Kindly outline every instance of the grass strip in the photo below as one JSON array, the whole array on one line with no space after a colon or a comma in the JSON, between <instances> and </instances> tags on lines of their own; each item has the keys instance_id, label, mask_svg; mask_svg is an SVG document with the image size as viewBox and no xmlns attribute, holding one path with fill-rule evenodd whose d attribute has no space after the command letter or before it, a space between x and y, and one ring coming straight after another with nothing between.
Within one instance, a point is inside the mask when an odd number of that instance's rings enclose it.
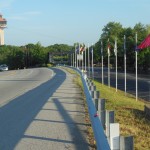
<instances>
[{"instance_id":1,"label":"grass strip","mask_svg":"<svg viewBox=\"0 0 150 150\"><path fill-rule=\"evenodd\" d=\"M114 110L115 112L115 121L119 123L120 125L120 131L121 135L125 136L130 135L134 136L134 146L135 150L150 150L150 119L146 115L144 111L144 107L145 103L141 101L136 101L134 96L128 95L125 96L123 91L118 90L117 93L115 88L109 87L105 85L103 85L97 81L94 81L94 83L99 91L100 91L100 97L106 99L106 109L109 110Z\"/></svg>"},{"instance_id":2,"label":"grass strip","mask_svg":"<svg viewBox=\"0 0 150 150\"><path fill-rule=\"evenodd\" d=\"M118 90L116 93L116 89L112 87L109 88L108 86L104 85L97 81L94 81L94 83L99 91L100 91L100 97L106 99L106 109L109 110L114 110L115 112L115 122L118 122L120 125L120 134L124 136L126 136L130 135L134 136L134 149L137 150L150 150L150 118L147 116L146 115L144 111L144 104L145 106L144 100L135 101L135 96L134 96L130 94L126 94L126 97L124 93L125 92ZM94 140L93 132L91 126L88 127L89 137L93 138L93 139L90 140L93 145L94 145ZM90 120L88 115L88 110L85 99L84 101L85 105L86 117L85 117L87 122L90 123ZM75 78L75 82L83 89L81 78L78 76L79 77ZM77 73L74 70L70 69L69 70L75 74Z\"/></svg>"}]
</instances>

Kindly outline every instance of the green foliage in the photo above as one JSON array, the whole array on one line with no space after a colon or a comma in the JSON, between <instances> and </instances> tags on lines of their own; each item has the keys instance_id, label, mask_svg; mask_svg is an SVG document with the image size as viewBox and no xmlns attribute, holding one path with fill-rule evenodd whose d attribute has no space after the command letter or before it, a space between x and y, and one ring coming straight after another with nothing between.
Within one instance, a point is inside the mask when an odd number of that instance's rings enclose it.
<instances>
[{"instance_id":1,"label":"green foliage","mask_svg":"<svg viewBox=\"0 0 150 150\"><path fill-rule=\"evenodd\" d=\"M47 51L50 52L56 52L54 53L58 52L57 53L63 52L61 53L65 52L69 52L72 48L72 46L69 46L65 44L56 44L54 45L53 45L46 47Z\"/></svg>"},{"instance_id":2,"label":"green foliage","mask_svg":"<svg viewBox=\"0 0 150 150\"><path fill-rule=\"evenodd\" d=\"M50 65L48 64L49 60L49 52L57 52L57 54L55 57L55 59L61 59L65 60L65 61L69 59L69 54L72 47L64 44L56 44L51 46L45 47L43 47L39 42L35 44L30 43L24 46L19 47L15 46L6 45L2 46L0 46L0 64L7 64L9 67L9 69L13 69L33 67L37 67L48 66L46 65L47 63L49 67L50 66L53 64ZM63 54L65 51L65 55Z\"/></svg>"},{"instance_id":3,"label":"green foliage","mask_svg":"<svg viewBox=\"0 0 150 150\"><path fill-rule=\"evenodd\" d=\"M141 100L136 101L134 96L132 95L128 95L128 94L125 96L123 91L118 90L118 92L115 91L115 88L110 88L107 86L100 83L96 81L94 81L95 84L97 88L97 90L100 90L101 96L101 98L105 98L106 100L106 109L109 110L114 110L115 112L115 121L119 123L120 125L120 134L124 136L132 135L134 138L134 149L137 150L148 150L150 147L150 138L150 121L146 115L144 111L144 102L140 101Z\"/></svg>"},{"instance_id":4,"label":"green foliage","mask_svg":"<svg viewBox=\"0 0 150 150\"><path fill-rule=\"evenodd\" d=\"M0 47L0 64L4 63L8 65L10 69L13 69L22 68L23 66L24 53L22 52L20 47L14 46L4 46L6 45Z\"/></svg>"},{"instance_id":5,"label":"green foliage","mask_svg":"<svg viewBox=\"0 0 150 150\"><path fill-rule=\"evenodd\" d=\"M47 67L53 67L55 65L53 63L49 63L48 62Z\"/></svg>"},{"instance_id":6,"label":"green foliage","mask_svg":"<svg viewBox=\"0 0 150 150\"><path fill-rule=\"evenodd\" d=\"M137 46L138 45L143 41L150 31L150 25L146 25L146 26L140 23L137 23L134 27L134 28L129 27L124 29L120 23L113 22L109 22L102 30L103 32L100 37L99 41L95 44L95 48L94 52L95 52L94 56L97 56L94 58L97 63L100 61L100 57L97 57L98 56L100 55L101 45L101 41L103 42L104 60L105 65L107 65L107 55L108 39L109 39L111 55L110 58L110 62L114 67L115 65L114 48L115 38L117 38L118 58L118 67L122 68L123 70L124 66L124 34L126 37L126 51L127 65L127 69L130 70L134 71L135 67L135 46L136 48L135 36L136 32L138 36L137 42ZM138 53L138 69L142 71L148 71L150 64L150 60L149 62L150 56L150 48L145 49L139 52Z\"/></svg>"},{"instance_id":7,"label":"green foliage","mask_svg":"<svg viewBox=\"0 0 150 150\"><path fill-rule=\"evenodd\" d=\"M126 35L126 48L127 70L135 71L135 45L136 47L135 38L135 34L136 32L138 36L137 45L138 45L143 41L148 34L150 34L150 25L144 25L140 23L137 23L133 28L129 27L125 28L119 23L115 22L108 22L110 23L106 24L102 30L104 32L100 35L100 39L95 43L93 47L94 51L94 64L100 64L101 62L101 40L103 43L104 65L107 65L107 55L108 39L111 46L110 48L111 54L110 58L110 62L113 67L115 67L115 61L114 48L115 38L117 38L118 56L118 68L123 69L124 69L124 35ZM42 66L42 64L47 64L49 61L49 53L53 54L53 58L56 62L60 62L66 61L66 62L70 59L71 55L75 50L75 46L79 45L78 41L72 46L71 46L64 44L56 44L45 47L43 47L39 42L35 44L30 43L24 46L19 47L15 46L8 45L0 46L0 64L4 63L8 65L10 69L25 68L37 66ZM147 72L150 67L150 47L139 52L138 53L138 71L143 71ZM86 51L86 55L87 53L89 51Z\"/></svg>"}]
</instances>

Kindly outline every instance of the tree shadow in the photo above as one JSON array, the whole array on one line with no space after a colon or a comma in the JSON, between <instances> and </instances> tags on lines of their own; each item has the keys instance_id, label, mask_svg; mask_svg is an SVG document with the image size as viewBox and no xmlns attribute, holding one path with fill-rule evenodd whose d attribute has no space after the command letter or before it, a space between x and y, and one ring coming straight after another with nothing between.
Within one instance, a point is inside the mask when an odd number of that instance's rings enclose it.
<instances>
[{"instance_id":1,"label":"tree shadow","mask_svg":"<svg viewBox=\"0 0 150 150\"><path fill-rule=\"evenodd\" d=\"M140 119L138 120L142 120L145 119L144 123L148 125L150 125L150 116L147 115L145 111L140 110L136 109L133 109L132 111L135 118Z\"/></svg>"},{"instance_id":2,"label":"tree shadow","mask_svg":"<svg viewBox=\"0 0 150 150\"><path fill-rule=\"evenodd\" d=\"M52 69L56 74L54 77L35 88L16 98L12 100L7 104L0 108L0 149L3 150L13 150L21 139L24 137L24 134L27 129L36 116L42 108L43 106L57 89L64 81L66 78L66 73L58 69L54 68ZM61 77L58 75L62 75Z\"/></svg>"}]
</instances>

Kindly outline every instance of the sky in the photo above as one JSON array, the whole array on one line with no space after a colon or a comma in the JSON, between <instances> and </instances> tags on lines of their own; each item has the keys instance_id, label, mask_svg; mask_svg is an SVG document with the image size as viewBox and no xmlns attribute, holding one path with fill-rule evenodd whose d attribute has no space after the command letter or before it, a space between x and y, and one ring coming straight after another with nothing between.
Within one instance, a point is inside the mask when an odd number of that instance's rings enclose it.
<instances>
[{"instance_id":1,"label":"sky","mask_svg":"<svg viewBox=\"0 0 150 150\"><path fill-rule=\"evenodd\" d=\"M4 30L5 34L5 45L11 45L22 46L31 43L35 44L39 41L43 46L47 46L55 44L65 44L72 45L77 42L82 43L89 44L96 43L99 39L102 33L102 29L110 22L118 22L124 27L133 27L139 22L145 25L150 24L150 0L0 0L0 12L7 21L7 28Z\"/></svg>"}]
</instances>

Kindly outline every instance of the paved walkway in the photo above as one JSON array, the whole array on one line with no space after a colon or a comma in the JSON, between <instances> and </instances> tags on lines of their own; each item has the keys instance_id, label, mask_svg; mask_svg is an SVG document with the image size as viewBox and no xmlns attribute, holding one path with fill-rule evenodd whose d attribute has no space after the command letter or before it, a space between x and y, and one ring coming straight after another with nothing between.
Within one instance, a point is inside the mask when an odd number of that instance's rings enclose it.
<instances>
[{"instance_id":1,"label":"paved walkway","mask_svg":"<svg viewBox=\"0 0 150 150\"><path fill-rule=\"evenodd\" d=\"M20 117L21 122L20 125L27 124L24 128L17 125L16 128L18 127L18 131L16 133L18 132L17 139L8 146L8 149L23 150L86 150L90 149L89 145L87 141L86 126L84 117L85 115L83 101L80 88L72 81L75 76L70 74L64 70L54 69L54 77L49 83L53 84L49 88L48 84L40 89L36 90L33 94L35 94L34 104L27 110L29 116L32 108L31 117L33 113L37 114L32 118L32 122L30 116L25 120ZM41 108L37 110L37 109L34 110L37 106L39 102L38 101L42 101L42 97L45 101ZM40 96L40 92L50 93L48 98L48 95L44 97ZM36 103L36 99L40 99L37 101L37 105ZM14 127L11 125L12 129ZM9 132L13 132L12 130ZM16 145L13 147L12 145Z\"/></svg>"}]
</instances>

